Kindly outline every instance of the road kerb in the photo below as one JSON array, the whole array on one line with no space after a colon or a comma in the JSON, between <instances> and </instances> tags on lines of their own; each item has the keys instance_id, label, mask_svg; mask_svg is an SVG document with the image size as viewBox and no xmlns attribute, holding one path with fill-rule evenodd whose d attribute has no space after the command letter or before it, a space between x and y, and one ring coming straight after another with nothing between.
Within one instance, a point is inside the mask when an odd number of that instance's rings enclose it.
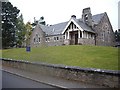
<instances>
[{"instance_id":1,"label":"road kerb","mask_svg":"<svg viewBox=\"0 0 120 90\"><path fill-rule=\"evenodd\" d=\"M28 76L23 75L18 73L16 73L6 70L3 69L1 70L12 74L15 75L25 78L35 81L39 83L40 83L52 86L58 88L60 88L64 90L71 90L69 89L68 88L63 86L57 85L50 83L43 82L39 80L34 79Z\"/></svg>"}]
</instances>

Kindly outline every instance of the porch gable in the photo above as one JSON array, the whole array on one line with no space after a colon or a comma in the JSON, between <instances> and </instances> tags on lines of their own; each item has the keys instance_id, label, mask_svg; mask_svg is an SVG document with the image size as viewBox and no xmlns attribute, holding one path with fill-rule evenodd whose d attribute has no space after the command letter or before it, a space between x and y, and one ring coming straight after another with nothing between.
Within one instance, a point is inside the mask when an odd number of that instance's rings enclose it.
<instances>
[{"instance_id":1,"label":"porch gable","mask_svg":"<svg viewBox=\"0 0 120 90\"><path fill-rule=\"evenodd\" d=\"M80 27L80 25L78 25L78 23L72 17L66 26L65 29L63 30L62 34L64 34L66 32L66 30L68 30L69 27L69 30L73 31L72 30L76 30L76 29L78 30L78 29L82 31L85 31ZM76 26L74 27L74 26ZM75 27L77 27L75 28Z\"/></svg>"}]
</instances>

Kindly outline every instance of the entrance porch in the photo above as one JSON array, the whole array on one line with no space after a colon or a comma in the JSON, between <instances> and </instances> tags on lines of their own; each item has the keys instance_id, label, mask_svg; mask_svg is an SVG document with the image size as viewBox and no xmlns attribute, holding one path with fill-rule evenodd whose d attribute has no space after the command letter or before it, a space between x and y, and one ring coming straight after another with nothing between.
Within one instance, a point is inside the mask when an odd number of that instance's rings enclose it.
<instances>
[{"instance_id":1,"label":"entrance porch","mask_svg":"<svg viewBox=\"0 0 120 90\"><path fill-rule=\"evenodd\" d=\"M64 40L66 46L67 45L75 45L82 44L82 42L78 42L82 40L78 40L83 38L83 31L78 30L76 31L69 31L65 32L65 42Z\"/></svg>"}]
</instances>

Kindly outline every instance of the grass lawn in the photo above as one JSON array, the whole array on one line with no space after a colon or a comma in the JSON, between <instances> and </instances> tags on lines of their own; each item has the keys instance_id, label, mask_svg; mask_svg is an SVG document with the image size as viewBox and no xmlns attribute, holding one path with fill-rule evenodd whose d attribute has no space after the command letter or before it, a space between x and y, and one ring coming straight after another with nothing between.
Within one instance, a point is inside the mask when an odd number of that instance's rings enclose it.
<instances>
[{"instance_id":1,"label":"grass lawn","mask_svg":"<svg viewBox=\"0 0 120 90\"><path fill-rule=\"evenodd\" d=\"M78 66L88 68L98 68L103 69L118 70L118 48L112 47L94 46L89 46L75 45L72 45L68 46L59 46L36 48L31 48L31 52L26 52L26 49L24 48L10 49L6 49L2 51L2 57L5 58L10 58L20 60L37 61L50 63L57 64L62 64L72 66Z\"/></svg>"}]
</instances>

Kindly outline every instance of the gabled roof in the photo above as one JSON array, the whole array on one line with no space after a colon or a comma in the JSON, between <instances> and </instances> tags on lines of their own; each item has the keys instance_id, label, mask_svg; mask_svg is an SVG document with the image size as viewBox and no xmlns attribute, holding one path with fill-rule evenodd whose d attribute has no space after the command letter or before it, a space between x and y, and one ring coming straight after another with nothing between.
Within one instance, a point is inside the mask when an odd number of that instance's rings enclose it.
<instances>
[{"instance_id":1,"label":"gabled roof","mask_svg":"<svg viewBox=\"0 0 120 90\"><path fill-rule=\"evenodd\" d=\"M76 20L79 22L77 22L81 27L82 29L83 27L84 31L86 31L94 33L96 33L91 29L92 28L82 22L81 20Z\"/></svg>"},{"instance_id":2,"label":"gabled roof","mask_svg":"<svg viewBox=\"0 0 120 90\"><path fill-rule=\"evenodd\" d=\"M71 18L68 22L66 26L62 32L63 35L64 33L72 21L81 31L84 31L82 27L81 29L81 27L78 23L79 21L75 18Z\"/></svg>"},{"instance_id":3,"label":"gabled roof","mask_svg":"<svg viewBox=\"0 0 120 90\"><path fill-rule=\"evenodd\" d=\"M103 16L104 16L105 13L100 13L102 14L93 15L92 18L95 24L98 24Z\"/></svg>"},{"instance_id":4,"label":"gabled roof","mask_svg":"<svg viewBox=\"0 0 120 90\"><path fill-rule=\"evenodd\" d=\"M40 25L41 29L47 34L45 35L54 35L63 34L63 31L68 23L70 22L68 21L66 22L64 22L56 24L50 26ZM72 19L85 31L86 31L90 32L95 33L89 26L82 22L82 19L78 19L74 18ZM102 14L93 15L92 18L95 24L98 24L103 16L104 16L105 13L100 13Z\"/></svg>"},{"instance_id":5,"label":"gabled roof","mask_svg":"<svg viewBox=\"0 0 120 90\"><path fill-rule=\"evenodd\" d=\"M48 35L55 35L62 34L62 32L67 24L69 22L62 22L64 23L55 24L50 26L40 25L41 29Z\"/></svg>"}]
</instances>

